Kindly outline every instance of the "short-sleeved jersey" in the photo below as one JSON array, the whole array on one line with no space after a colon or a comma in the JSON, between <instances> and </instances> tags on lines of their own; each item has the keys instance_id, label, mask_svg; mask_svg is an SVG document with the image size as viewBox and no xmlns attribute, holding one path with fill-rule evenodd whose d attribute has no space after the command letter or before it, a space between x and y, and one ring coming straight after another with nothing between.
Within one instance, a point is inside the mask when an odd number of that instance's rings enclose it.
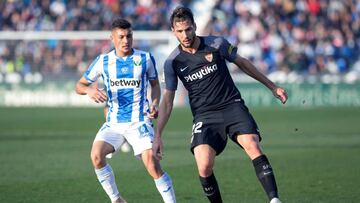
<instances>
[{"instance_id":1,"label":"short-sleeved jersey","mask_svg":"<svg viewBox=\"0 0 360 203\"><path fill-rule=\"evenodd\" d=\"M200 44L198 50L193 54L183 51L180 45L171 53L165 62L164 69L165 89L176 91L177 87L178 77L182 82L184 86L188 91L191 108L193 116L211 110L219 110L230 104L242 101L241 96L232 79L225 61L233 62L236 57L237 48L231 45L228 41L221 37L208 36L206 37L200 37Z\"/></svg>"},{"instance_id":2,"label":"short-sleeved jersey","mask_svg":"<svg viewBox=\"0 0 360 203\"><path fill-rule=\"evenodd\" d=\"M123 58L117 56L115 50L113 50L106 54L99 55L90 66L84 76L89 83L93 83L100 77L102 77L107 94L109 110L107 116L107 122L114 123L122 123L144 121L146 118L145 113L149 111L149 103L147 97L147 88L149 80L156 80L158 76L157 73L154 58L150 53L134 49L133 50L133 54Z\"/></svg>"}]
</instances>

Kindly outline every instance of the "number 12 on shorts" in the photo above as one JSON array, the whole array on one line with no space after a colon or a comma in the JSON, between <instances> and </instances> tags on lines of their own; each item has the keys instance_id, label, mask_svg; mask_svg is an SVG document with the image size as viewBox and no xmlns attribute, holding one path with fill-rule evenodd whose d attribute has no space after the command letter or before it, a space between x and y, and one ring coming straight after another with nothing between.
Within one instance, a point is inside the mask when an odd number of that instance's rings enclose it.
<instances>
[{"instance_id":1,"label":"number 12 on shorts","mask_svg":"<svg viewBox=\"0 0 360 203\"><path fill-rule=\"evenodd\" d=\"M196 133L201 133L201 128L203 124L203 122L198 122L194 124L193 123L192 131L192 135L194 135Z\"/></svg>"}]
</instances>

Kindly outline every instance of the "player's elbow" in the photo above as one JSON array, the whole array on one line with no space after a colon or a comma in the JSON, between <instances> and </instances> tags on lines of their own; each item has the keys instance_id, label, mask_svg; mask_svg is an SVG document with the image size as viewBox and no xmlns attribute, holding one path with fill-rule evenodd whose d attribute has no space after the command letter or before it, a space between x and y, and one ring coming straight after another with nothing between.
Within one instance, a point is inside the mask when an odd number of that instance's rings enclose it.
<instances>
[{"instance_id":1,"label":"player's elbow","mask_svg":"<svg viewBox=\"0 0 360 203\"><path fill-rule=\"evenodd\" d=\"M79 87L79 83L76 83L75 88L74 89L77 94L80 94Z\"/></svg>"},{"instance_id":2,"label":"player's elbow","mask_svg":"<svg viewBox=\"0 0 360 203\"><path fill-rule=\"evenodd\" d=\"M79 82L77 82L74 89L75 89L75 92L80 95L84 95L85 94L83 85Z\"/></svg>"}]
</instances>

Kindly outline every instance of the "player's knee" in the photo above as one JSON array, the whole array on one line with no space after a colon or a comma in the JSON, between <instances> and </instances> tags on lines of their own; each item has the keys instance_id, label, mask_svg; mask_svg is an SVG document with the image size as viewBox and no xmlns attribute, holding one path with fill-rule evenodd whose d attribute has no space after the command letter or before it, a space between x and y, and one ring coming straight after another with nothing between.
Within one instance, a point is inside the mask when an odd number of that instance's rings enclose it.
<instances>
[{"instance_id":1,"label":"player's knee","mask_svg":"<svg viewBox=\"0 0 360 203\"><path fill-rule=\"evenodd\" d=\"M213 166L209 164L203 164L199 166L198 167L198 171L200 176L205 177L206 177L210 176L213 172Z\"/></svg>"},{"instance_id":2,"label":"player's knee","mask_svg":"<svg viewBox=\"0 0 360 203\"><path fill-rule=\"evenodd\" d=\"M104 161L102 157L101 157L100 153L97 153L92 151L90 156L92 163L95 168L102 168L104 164L103 165Z\"/></svg>"},{"instance_id":3,"label":"player's knee","mask_svg":"<svg viewBox=\"0 0 360 203\"><path fill-rule=\"evenodd\" d=\"M251 157L254 156L260 155L262 153L258 142L252 141L249 142L244 145L242 145L247 154L251 156Z\"/></svg>"}]
</instances>

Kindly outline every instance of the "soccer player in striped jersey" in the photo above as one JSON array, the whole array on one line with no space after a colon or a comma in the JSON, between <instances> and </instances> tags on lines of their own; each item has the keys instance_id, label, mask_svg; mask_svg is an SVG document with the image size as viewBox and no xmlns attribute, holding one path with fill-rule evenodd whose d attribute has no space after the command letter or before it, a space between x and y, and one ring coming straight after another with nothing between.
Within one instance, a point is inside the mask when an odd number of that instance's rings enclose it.
<instances>
[{"instance_id":1,"label":"soccer player in striped jersey","mask_svg":"<svg viewBox=\"0 0 360 203\"><path fill-rule=\"evenodd\" d=\"M99 130L94 140L91 151L91 159L98 179L103 188L113 203L126 202L119 193L115 180L114 173L110 165L106 163L106 157L111 158L114 152L118 151L125 138L129 142L133 149L135 156L141 158L149 174L153 177L155 184L165 203L176 203L174 190L170 176L162 170L159 161L155 158L151 149L154 137L154 131L151 119L156 119L158 114L158 106L160 98L160 88L154 59L150 53L142 51L132 48L133 37L131 25L126 19L115 19L112 24L111 33L110 37L115 49L106 54L102 54L95 59L81 79L76 83L76 93L83 95L87 95L93 100L98 103L102 103L107 101L109 108L107 115L106 121ZM105 92L100 89L89 86L100 77L104 80ZM147 88L149 82L151 90L151 105L147 98Z\"/></svg>"},{"instance_id":2,"label":"soccer player in striped jersey","mask_svg":"<svg viewBox=\"0 0 360 203\"><path fill-rule=\"evenodd\" d=\"M131 147L125 138L124 141L121 145L120 148L121 151L125 153L129 153L131 151ZM97 82L95 82L92 86L93 88L97 88L101 90L102 91L104 90L103 83L102 81L100 85L98 80ZM105 120L107 119L107 115L109 110L109 106L107 105L107 101L106 104L103 110ZM118 135L121 136L123 135Z\"/></svg>"}]
</instances>

